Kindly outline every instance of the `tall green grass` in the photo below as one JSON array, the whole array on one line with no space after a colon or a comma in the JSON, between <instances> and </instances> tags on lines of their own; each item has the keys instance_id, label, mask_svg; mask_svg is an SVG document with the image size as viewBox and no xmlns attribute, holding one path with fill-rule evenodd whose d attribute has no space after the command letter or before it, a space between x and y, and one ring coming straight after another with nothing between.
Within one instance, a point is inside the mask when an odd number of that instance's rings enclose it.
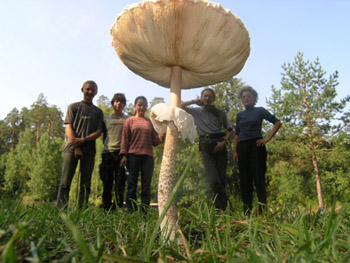
<instances>
[{"instance_id":1,"label":"tall green grass","mask_svg":"<svg viewBox=\"0 0 350 263\"><path fill-rule=\"evenodd\" d=\"M159 226L164 214L175 198L176 192L187 175L188 165L175 187L163 214L159 218L157 209L151 208L147 215L141 212L129 213L123 209L107 213L103 210L93 207L81 210L72 208L62 211L57 210L53 204L45 203L26 205L21 202L2 198L0 202L0 250L2 262L160 262L349 262L350 242L350 230L349 203L344 203L339 209L334 207L323 215L308 208L284 207L270 210L258 217L254 210L250 217L246 217L239 208L234 211L218 211L204 203L188 208L179 208L180 215L179 222L181 229L179 235L183 235L188 242L180 246L176 242L169 242L168 238L160 233ZM241 205L236 201L235 208ZM193 150L188 164L193 157Z\"/></svg>"},{"instance_id":2,"label":"tall green grass","mask_svg":"<svg viewBox=\"0 0 350 263\"><path fill-rule=\"evenodd\" d=\"M158 214L156 210L152 210L146 215L139 213L130 214L123 210L119 210L113 213L106 213L99 208L90 207L82 211L71 209L62 214L51 204L24 205L17 201L0 200L0 250L2 262L144 262L281 262L349 262L350 242L350 233L349 204L343 204L338 210L334 208L324 215L305 209L290 209L284 208L258 216L245 217L239 212L218 212L205 204L189 209L180 209L180 223L182 231L187 240L187 252L177 245L162 238L157 228ZM149 257L150 242L154 242L151 246L151 252Z\"/></svg>"}]
</instances>

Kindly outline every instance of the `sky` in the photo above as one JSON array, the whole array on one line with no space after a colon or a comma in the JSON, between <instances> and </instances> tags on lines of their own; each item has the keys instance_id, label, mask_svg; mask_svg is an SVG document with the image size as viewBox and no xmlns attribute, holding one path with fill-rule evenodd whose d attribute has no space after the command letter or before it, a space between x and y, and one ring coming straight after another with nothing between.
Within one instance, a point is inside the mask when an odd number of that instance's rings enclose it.
<instances>
[{"instance_id":1,"label":"sky","mask_svg":"<svg viewBox=\"0 0 350 263\"><path fill-rule=\"evenodd\" d=\"M29 108L38 98L40 93L43 93L49 105L56 105L64 114L69 103L82 100L81 85L87 80L95 80L99 88L95 103L100 94L111 98L115 92L124 92L130 104L139 95L145 95L150 102L154 97L163 97L168 103L170 95L169 90L142 78L131 71L120 61L111 43L110 29L123 8L138 1L126 0L0 0L0 121L14 108L21 110L23 106ZM223 0L217 2L239 17L249 32L250 38L251 52L244 67L236 77L257 90L259 94L258 105L265 106L267 98L271 97L271 86L279 89L283 63L292 63L299 50L306 60L314 61L319 58L321 66L327 73L327 78L337 70L339 74L338 99L349 95L350 75L350 53L349 49L350 37L350 0ZM201 88L182 91L182 101L191 100L200 94Z\"/></svg>"}]
</instances>

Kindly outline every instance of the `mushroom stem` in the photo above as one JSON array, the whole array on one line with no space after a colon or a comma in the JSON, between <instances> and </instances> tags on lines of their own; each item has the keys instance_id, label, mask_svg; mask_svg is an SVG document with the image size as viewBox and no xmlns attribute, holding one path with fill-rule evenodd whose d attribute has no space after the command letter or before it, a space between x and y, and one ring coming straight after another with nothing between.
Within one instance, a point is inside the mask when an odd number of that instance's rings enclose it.
<instances>
[{"instance_id":1,"label":"mushroom stem","mask_svg":"<svg viewBox=\"0 0 350 263\"><path fill-rule=\"evenodd\" d=\"M178 146L179 140L179 135L178 131L175 126L176 125L172 125L176 128L167 128L166 137L164 145L164 149L161 166L159 177L158 194L158 201L159 215L161 215L163 211L167 201L174 187L174 183L175 165ZM179 107L181 102L181 91L182 73L182 69L177 66L171 67L170 103L172 106ZM170 234L170 240L174 240L176 233L178 229L177 222L177 213L176 206L172 204L161 223L161 227L162 231L166 236ZM182 243L180 239L178 243Z\"/></svg>"},{"instance_id":2,"label":"mushroom stem","mask_svg":"<svg viewBox=\"0 0 350 263\"><path fill-rule=\"evenodd\" d=\"M171 76L170 95L170 105L177 107L180 107L181 105L181 92L182 74L182 70L180 67L176 66L175 66L171 68Z\"/></svg>"}]
</instances>

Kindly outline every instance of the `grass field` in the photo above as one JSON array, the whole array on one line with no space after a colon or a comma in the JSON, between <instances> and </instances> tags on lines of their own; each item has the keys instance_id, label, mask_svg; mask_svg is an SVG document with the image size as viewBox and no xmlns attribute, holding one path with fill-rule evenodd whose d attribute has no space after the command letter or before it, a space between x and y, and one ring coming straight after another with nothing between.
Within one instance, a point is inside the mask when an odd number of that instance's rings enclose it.
<instances>
[{"instance_id":1,"label":"grass field","mask_svg":"<svg viewBox=\"0 0 350 263\"><path fill-rule=\"evenodd\" d=\"M158 216L157 210L153 209L146 215L137 212L132 214L123 209L108 213L99 208L89 207L84 210L69 209L63 212L57 210L53 204L45 203L25 205L18 201L2 199L0 203L0 250L2 262L350 262L350 233L349 204L345 204L337 209L332 209L322 215L307 209L299 210L285 207L259 216L244 217L240 211L219 213L205 205L180 209L181 234L186 237L187 242L183 247L167 241L156 227Z\"/></svg>"}]
</instances>

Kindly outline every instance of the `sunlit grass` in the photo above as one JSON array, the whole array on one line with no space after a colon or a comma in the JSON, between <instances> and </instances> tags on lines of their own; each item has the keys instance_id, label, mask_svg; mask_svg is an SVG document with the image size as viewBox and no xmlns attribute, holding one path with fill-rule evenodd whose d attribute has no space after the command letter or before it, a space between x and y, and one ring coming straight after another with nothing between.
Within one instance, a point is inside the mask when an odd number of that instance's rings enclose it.
<instances>
[{"instance_id":1,"label":"sunlit grass","mask_svg":"<svg viewBox=\"0 0 350 263\"><path fill-rule=\"evenodd\" d=\"M235 212L229 211L218 211L206 203L197 203L189 208L179 208L179 224L181 229L178 234L186 239L187 243L180 245L176 241L172 242L160 232L160 223L167 209L175 199L176 193L186 176L188 165L183 172L162 214L159 218L157 209L151 207L146 215L141 211L130 213L123 209L107 212L91 205L82 211L73 207L60 211L51 203L25 204L17 200L0 199L0 250L2 262L145 262L338 262L349 262L350 234L349 204L345 203L337 209L331 209L322 214L309 208L290 207L272 208L261 215L257 215L254 209L249 217L243 214L239 200L233 203L236 208ZM191 163L192 154L187 163Z\"/></svg>"},{"instance_id":2,"label":"sunlit grass","mask_svg":"<svg viewBox=\"0 0 350 263\"><path fill-rule=\"evenodd\" d=\"M0 249L2 262L46 262L50 261L65 262L69 261L78 262L220 262L347 262L350 249L350 235L349 204L345 204L337 211L331 210L323 215L308 209L291 211L284 208L258 216L244 217L241 212L218 212L204 204L180 210L180 224L183 235L186 236L188 252L175 243L170 243L163 239L157 228L158 213L154 208L146 215L139 213L128 213L124 209L111 213L106 213L101 209L90 207L82 211L71 209L61 212L51 204L24 205L20 202L1 199L0 204ZM153 233L156 233L149 259L148 252Z\"/></svg>"}]
</instances>

